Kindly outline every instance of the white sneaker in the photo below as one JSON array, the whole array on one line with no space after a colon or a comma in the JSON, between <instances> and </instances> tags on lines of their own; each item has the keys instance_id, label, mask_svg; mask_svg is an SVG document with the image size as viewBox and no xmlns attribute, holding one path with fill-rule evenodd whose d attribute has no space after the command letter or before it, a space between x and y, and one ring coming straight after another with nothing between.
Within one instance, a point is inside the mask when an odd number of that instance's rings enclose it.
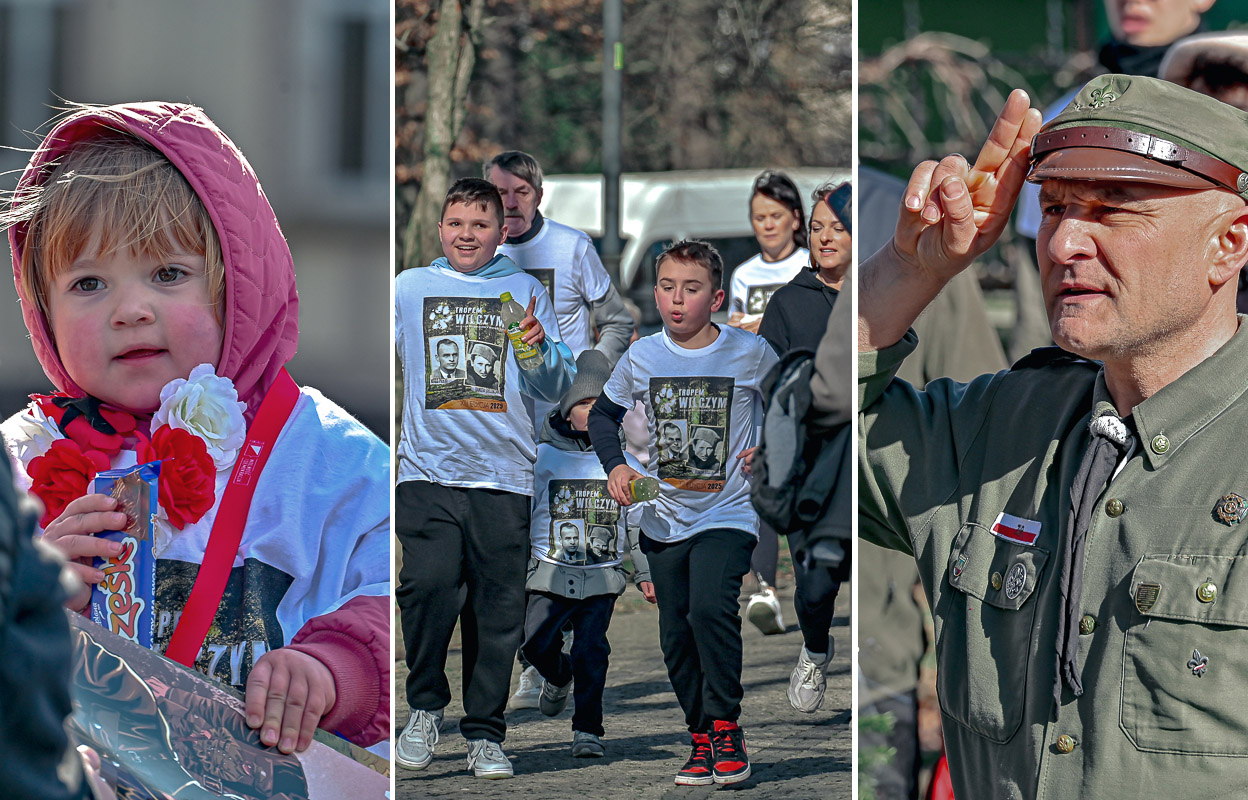
<instances>
[{"instance_id":1,"label":"white sneaker","mask_svg":"<svg viewBox=\"0 0 1248 800\"><path fill-rule=\"evenodd\" d=\"M763 634L768 635L780 634L785 632L785 626L781 611L781 607L773 589L768 586L758 593L752 595L748 603L746 613L748 618Z\"/></svg>"},{"instance_id":2,"label":"white sneaker","mask_svg":"<svg viewBox=\"0 0 1248 800\"><path fill-rule=\"evenodd\" d=\"M544 681L535 667L529 666L523 670L520 677L518 689L510 698L507 706L508 710L533 709L539 708L539 701Z\"/></svg>"},{"instance_id":3,"label":"white sneaker","mask_svg":"<svg viewBox=\"0 0 1248 800\"><path fill-rule=\"evenodd\" d=\"M828 656L820 664L811 660L805 647L801 648L798 662L791 674L787 695L790 703L795 710L805 713L812 713L818 710L823 701L826 689L826 670L831 660L834 643L830 643Z\"/></svg>"},{"instance_id":4,"label":"white sneaker","mask_svg":"<svg viewBox=\"0 0 1248 800\"><path fill-rule=\"evenodd\" d=\"M491 779L497 779L510 778L514 776L513 766L503 751L500 744L489 740L468 740L467 768L473 771L476 777Z\"/></svg>"},{"instance_id":5,"label":"white sneaker","mask_svg":"<svg viewBox=\"0 0 1248 800\"><path fill-rule=\"evenodd\" d=\"M408 722L395 745L394 758L399 765L412 770L424 770L432 760L435 745L439 738L438 730L443 714L442 710L432 712L412 709Z\"/></svg>"}]
</instances>

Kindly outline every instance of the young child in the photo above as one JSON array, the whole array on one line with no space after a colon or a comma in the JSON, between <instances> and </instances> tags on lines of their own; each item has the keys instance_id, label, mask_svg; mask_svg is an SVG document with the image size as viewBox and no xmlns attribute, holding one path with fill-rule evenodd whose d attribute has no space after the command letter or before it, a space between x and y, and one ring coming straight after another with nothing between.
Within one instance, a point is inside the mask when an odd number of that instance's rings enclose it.
<instances>
[{"instance_id":1,"label":"young child","mask_svg":"<svg viewBox=\"0 0 1248 800\"><path fill-rule=\"evenodd\" d=\"M527 557L536 442L531 418L534 398L556 403L570 385L576 370L570 352L560 341L549 297L538 281L495 252L506 236L501 196L487 180L467 178L452 184L443 205L439 230L444 255L427 268L404 270L395 283L395 339L405 378L396 496L396 531L404 554L397 594L409 672L405 686L411 715L394 752L399 765L421 770L431 762L443 711L451 698L444 665L457 618L461 628L465 713L459 728L468 743L468 766L478 778L511 778L513 767L501 749L512 662L521 640L525 604L523 579ZM480 345L499 355L488 386L465 376L431 380L435 370L445 377L450 368L438 359L436 347L449 354L448 340L462 353L482 352ZM525 342L540 348L544 359L531 370L521 369L503 326L501 295L507 293L529 313L520 324Z\"/></svg>"},{"instance_id":2,"label":"young child","mask_svg":"<svg viewBox=\"0 0 1248 800\"><path fill-rule=\"evenodd\" d=\"M21 308L37 357L59 394L41 397L2 425L22 485L44 500L43 538L66 554L83 585L69 605L81 610L104 575L92 560L119 555L121 545L93 534L127 527L128 516L108 494L84 494L96 471L161 459L160 503L154 524L153 648L246 692L246 722L283 753L307 749L317 725L366 746L389 736L389 582L388 447L315 389L297 387L283 369L298 343L297 302L291 254L253 171L235 145L197 108L178 104L144 103L77 109L54 127L33 155L0 221L7 226ZM232 485L255 487L249 505Z\"/></svg>"},{"instance_id":3,"label":"young child","mask_svg":"<svg viewBox=\"0 0 1248 800\"><path fill-rule=\"evenodd\" d=\"M538 706L545 715L554 716L563 711L570 690L574 691L572 756L577 757L603 757L603 694L610 650L606 635L616 599L626 588L626 574L621 562L625 546L630 548L636 583L648 601L655 602L645 558L637 546L636 529L627 525L621 507L607 492L607 477L590 445L586 419L612 372L605 353L586 349L577 359L577 374L572 386L545 421L537 451L526 612L523 654L544 680ZM562 652L564 627L570 620L574 635L570 657ZM635 458L625 453L626 462L636 470L643 469Z\"/></svg>"},{"instance_id":4,"label":"young child","mask_svg":"<svg viewBox=\"0 0 1248 800\"><path fill-rule=\"evenodd\" d=\"M694 741L691 757L675 778L677 784L735 783L750 776L743 733L736 723L740 715L742 654L738 595L756 540L758 520L752 508L747 473L761 419L760 384L778 358L764 340L750 332L710 322L723 301L721 257L710 244L696 240L674 243L658 259L655 295L665 330L635 342L621 359L591 413L589 427L593 445L609 477L609 494L623 505L630 505L629 482L642 476L626 462L617 439L622 416L639 398L645 405L652 440L648 473L663 482L659 498L645 507L641 517L641 550L646 554L660 610L660 640L669 676ZM696 454L691 446L660 448L659 432L676 427L682 442L700 442Z\"/></svg>"}]
</instances>

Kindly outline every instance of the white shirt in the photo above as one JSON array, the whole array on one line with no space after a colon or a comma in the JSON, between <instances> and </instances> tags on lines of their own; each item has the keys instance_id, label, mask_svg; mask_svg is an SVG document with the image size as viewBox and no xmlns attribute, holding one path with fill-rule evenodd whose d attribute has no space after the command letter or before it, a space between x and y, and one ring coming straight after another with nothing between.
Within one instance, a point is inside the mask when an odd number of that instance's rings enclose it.
<instances>
[{"instance_id":1,"label":"white shirt","mask_svg":"<svg viewBox=\"0 0 1248 800\"><path fill-rule=\"evenodd\" d=\"M761 316L775 291L787 283L805 267L809 265L810 255L807 248L797 248L788 257L776 262L764 262L761 253L744 262L733 271L730 283L729 300L729 311Z\"/></svg>"},{"instance_id":2,"label":"white shirt","mask_svg":"<svg viewBox=\"0 0 1248 800\"><path fill-rule=\"evenodd\" d=\"M536 442L532 417L534 400L520 391L517 363L502 324L500 295L507 291L523 307L536 295L535 314L551 340L561 339L548 296L536 278L522 272L500 277L467 276L448 268L433 266L405 270L395 280L395 342L404 370L404 394L397 481L424 480L447 486L496 489L532 496ZM436 350L442 342L451 342L461 355L455 370L465 370L465 378L446 382L431 379L440 366ZM472 364L474 353L492 354L486 379L479 378Z\"/></svg>"},{"instance_id":3,"label":"white shirt","mask_svg":"<svg viewBox=\"0 0 1248 800\"><path fill-rule=\"evenodd\" d=\"M532 557L567 567L603 567L619 565L628 547L626 533L626 516L607 490L607 477L594 451L566 451L549 444L540 444L535 469L535 489L531 525ZM561 534L576 530L576 547L570 551L564 547ZM626 454L628 465L641 473L644 469L636 459ZM591 538L605 542L606 550L598 551L592 545Z\"/></svg>"},{"instance_id":4,"label":"white shirt","mask_svg":"<svg viewBox=\"0 0 1248 800\"><path fill-rule=\"evenodd\" d=\"M497 252L508 256L522 269L534 276L545 288L554 305L554 312L563 341L575 357L594 345L591 311L592 303L603 300L612 284L588 234L544 217L542 229L530 240L521 244L502 244Z\"/></svg>"},{"instance_id":5,"label":"white shirt","mask_svg":"<svg viewBox=\"0 0 1248 800\"><path fill-rule=\"evenodd\" d=\"M703 348L688 349L675 344L664 330L635 342L618 363L603 392L613 403L629 409L637 399L644 404L650 438L647 473L663 481L659 498L644 505L640 524L644 534L658 541L679 541L711 528L733 528L757 534L758 520L750 501L750 486L736 455L756 445L762 410L760 385L778 357L762 337L737 328L721 326L716 340Z\"/></svg>"}]
</instances>

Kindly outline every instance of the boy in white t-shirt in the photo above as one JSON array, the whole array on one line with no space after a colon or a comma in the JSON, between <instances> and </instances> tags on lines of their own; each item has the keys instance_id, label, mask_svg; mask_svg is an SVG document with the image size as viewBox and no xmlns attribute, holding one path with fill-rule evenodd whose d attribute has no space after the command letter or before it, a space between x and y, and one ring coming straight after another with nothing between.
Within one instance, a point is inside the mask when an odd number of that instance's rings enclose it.
<instances>
[{"instance_id":1,"label":"boy in white t-shirt","mask_svg":"<svg viewBox=\"0 0 1248 800\"><path fill-rule=\"evenodd\" d=\"M520 643L525 608L523 578L528 553L530 512L536 444L531 417L534 398L555 403L569 387L576 372L569 350L561 343L549 297L538 281L495 252L506 236L501 196L490 182L469 177L453 184L444 203L439 230L444 255L428 267L403 271L395 281L395 340L404 371L404 400L395 497L395 529L404 553L396 599L399 605L409 674L405 685L411 716L395 748L395 761L410 769L423 769L431 762L443 711L451 696L445 673L447 650L458 618L462 637L465 714L459 728L468 743L468 766L478 778L511 778L514 769L500 747L507 731L504 717L513 655ZM519 367L501 316L504 292L528 309L522 340L541 349L543 361L530 371Z\"/></svg>"},{"instance_id":2,"label":"boy in white t-shirt","mask_svg":"<svg viewBox=\"0 0 1248 800\"><path fill-rule=\"evenodd\" d=\"M626 463L617 435L624 412L637 400L644 402L651 438L648 473L662 482L659 498L646 506L641 516L641 549L647 556L660 611L660 641L672 683L694 741L691 756L674 780L683 785L739 782L751 774L743 734L737 723L740 714L742 645L737 597L756 542L758 520L750 501L748 464L755 448L761 416L760 384L778 358L764 340L748 331L712 324L710 315L723 304L722 259L709 243L685 240L669 247L657 260L656 300L665 330L635 342L619 361L590 415L589 428L594 447L607 473L610 495L623 505L631 504L630 481L644 476Z\"/></svg>"},{"instance_id":3,"label":"boy in white t-shirt","mask_svg":"<svg viewBox=\"0 0 1248 800\"><path fill-rule=\"evenodd\" d=\"M627 529L624 511L608 493L607 476L593 450L586 429L588 415L612 372L606 355L596 350L585 350L577 360L577 374L571 388L543 423L535 469L535 483L523 654L542 677L538 708L551 717L563 711L570 691L574 693L572 756L582 758L603 757L603 694L610 651L607 635L616 597L624 591L627 581L622 559L626 549L631 552L637 586L651 603L655 600L644 556L637 547L635 528ZM575 631L570 655L562 652L565 626ZM638 469L642 465L628 454L627 462Z\"/></svg>"}]
</instances>

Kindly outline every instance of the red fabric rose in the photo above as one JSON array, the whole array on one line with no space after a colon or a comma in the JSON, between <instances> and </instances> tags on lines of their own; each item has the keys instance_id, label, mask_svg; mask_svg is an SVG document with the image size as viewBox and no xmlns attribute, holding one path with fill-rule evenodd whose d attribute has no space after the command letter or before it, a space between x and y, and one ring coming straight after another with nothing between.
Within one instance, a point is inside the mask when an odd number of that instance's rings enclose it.
<instances>
[{"instance_id":1,"label":"red fabric rose","mask_svg":"<svg viewBox=\"0 0 1248 800\"><path fill-rule=\"evenodd\" d=\"M202 440L185 430L163 426L154 432L149 442L141 443L138 456L140 463L162 461L158 489L159 502L172 525L180 531L186 524L198 522L215 502L215 465Z\"/></svg>"},{"instance_id":2,"label":"red fabric rose","mask_svg":"<svg viewBox=\"0 0 1248 800\"><path fill-rule=\"evenodd\" d=\"M40 520L40 525L45 528L62 514L66 506L73 500L86 494L90 482L98 472L109 467L108 457L97 451L83 452L75 442L65 439L53 441L46 454L32 459L26 470L34 483L31 490L44 503L45 511Z\"/></svg>"}]
</instances>

